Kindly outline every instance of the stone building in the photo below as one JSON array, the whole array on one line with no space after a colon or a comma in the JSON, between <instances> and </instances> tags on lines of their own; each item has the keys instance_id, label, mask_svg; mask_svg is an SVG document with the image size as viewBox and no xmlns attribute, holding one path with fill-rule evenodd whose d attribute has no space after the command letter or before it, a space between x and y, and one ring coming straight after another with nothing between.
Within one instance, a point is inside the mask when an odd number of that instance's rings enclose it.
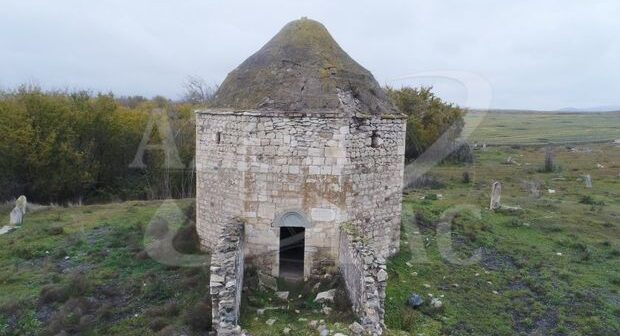
<instances>
[{"instance_id":1,"label":"stone building","mask_svg":"<svg viewBox=\"0 0 620 336\"><path fill-rule=\"evenodd\" d=\"M295 277L308 276L318 261L329 260L338 262L341 227L345 226L357 230L383 258L398 251L400 234L401 198L405 143L405 120L387 99L386 95L371 73L356 62L337 44L323 25L315 21L303 18L288 24L264 46L229 74L216 93L213 103L205 110L197 111L197 229L204 247L211 250L217 242L221 229L235 217L245 223L245 254L247 262L274 276Z\"/></svg>"}]
</instances>

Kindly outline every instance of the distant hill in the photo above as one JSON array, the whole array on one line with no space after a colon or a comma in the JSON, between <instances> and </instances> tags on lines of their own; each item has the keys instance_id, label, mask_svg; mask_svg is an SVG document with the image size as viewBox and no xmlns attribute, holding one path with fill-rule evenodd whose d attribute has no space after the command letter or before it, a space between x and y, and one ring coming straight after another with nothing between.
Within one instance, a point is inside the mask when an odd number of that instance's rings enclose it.
<instances>
[{"instance_id":1,"label":"distant hill","mask_svg":"<svg viewBox=\"0 0 620 336\"><path fill-rule=\"evenodd\" d=\"M620 105L609 105L605 106L599 106L586 108L582 108L568 107L558 110L558 112L609 112L620 111Z\"/></svg>"}]
</instances>

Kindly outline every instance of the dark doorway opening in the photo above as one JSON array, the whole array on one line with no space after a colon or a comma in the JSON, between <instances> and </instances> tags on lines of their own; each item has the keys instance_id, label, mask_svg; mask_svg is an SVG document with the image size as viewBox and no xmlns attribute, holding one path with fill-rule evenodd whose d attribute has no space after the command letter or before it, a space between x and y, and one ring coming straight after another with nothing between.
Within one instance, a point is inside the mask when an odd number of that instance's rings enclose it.
<instances>
[{"instance_id":1,"label":"dark doorway opening","mask_svg":"<svg viewBox=\"0 0 620 336\"><path fill-rule=\"evenodd\" d=\"M279 251L280 267L280 277L291 280L303 280L304 262L305 230L303 227L280 227L280 247Z\"/></svg>"}]
</instances>

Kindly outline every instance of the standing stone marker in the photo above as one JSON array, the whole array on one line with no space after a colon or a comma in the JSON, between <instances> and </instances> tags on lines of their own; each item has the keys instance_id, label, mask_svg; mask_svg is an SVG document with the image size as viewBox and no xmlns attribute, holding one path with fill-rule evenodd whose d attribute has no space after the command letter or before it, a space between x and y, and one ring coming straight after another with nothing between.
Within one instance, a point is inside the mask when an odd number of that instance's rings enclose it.
<instances>
[{"instance_id":1,"label":"standing stone marker","mask_svg":"<svg viewBox=\"0 0 620 336\"><path fill-rule=\"evenodd\" d=\"M20 208L16 206L11 212L10 215L10 225L21 225L22 223L23 218L23 214Z\"/></svg>"},{"instance_id":2,"label":"standing stone marker","mask_svg":"<svg viewBox=\"0 0 620 336\"><path fill-rule=\"evenodd\" d=\"M26 214L27 202L27 198L23 195L21 195L16 201L16 207L20 208L22 215L24 215Z\"/></svg>"},{"instance_id":3,"label":"standing stone marker","mask_svg":"<svg viewBox=\"0 0 620 336\"><path fill-rule=\"evenodd\" d=\"M495 181L497 182L494 182L492 188L490 206L490 210L496 210L500 208L501 206L500 200L501 196L501 184L499 181Z\"/></svg>"},{"instance_id":4,"label":"standing stone marker","mask_svg":"<svg viewBox=\"0 0 620 336\"><path fill-rule=\"evenodd\" d=\"M585 182L586 188L592 188L592 181L591 174L590 176L589 174L584 176L584 180Z\"/></svg>"}]
</instances>

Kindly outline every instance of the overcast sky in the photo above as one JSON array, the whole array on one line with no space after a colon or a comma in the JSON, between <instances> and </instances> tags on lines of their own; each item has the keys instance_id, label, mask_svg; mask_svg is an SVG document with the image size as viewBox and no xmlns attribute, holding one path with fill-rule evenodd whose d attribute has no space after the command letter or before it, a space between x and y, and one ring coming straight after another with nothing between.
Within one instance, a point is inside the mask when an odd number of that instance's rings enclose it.
<instances>
[{"instance_id":1,"label":"overcast sky","mask_svg":"<svg viewBox=\"0 0 620 336\"><path fill-rule=\"evenodd\" d=\"M491 107L553 110L565 107L620 106L620 0L588 0L451 1L428 0L378 1L301 1L295 0L227 1L189 0L180 1L132 0L107 1L57 0L0 0L0 88L11 88L21 83L34 82L46 88L89 89L95 91L111 91L118 95L163 95L177 99L183 94L182 83L188 75L200 76L210 83L219 83L235 67L269 40L287 22L304 16L321 21L349 54L372 72L380 83L394 86L409 85L433 85L440 96L462 105L467 104L465 84L445 76L417 78L420 73L467 73L488 82L492 90Z\"/></svg>"}]
</instances>

